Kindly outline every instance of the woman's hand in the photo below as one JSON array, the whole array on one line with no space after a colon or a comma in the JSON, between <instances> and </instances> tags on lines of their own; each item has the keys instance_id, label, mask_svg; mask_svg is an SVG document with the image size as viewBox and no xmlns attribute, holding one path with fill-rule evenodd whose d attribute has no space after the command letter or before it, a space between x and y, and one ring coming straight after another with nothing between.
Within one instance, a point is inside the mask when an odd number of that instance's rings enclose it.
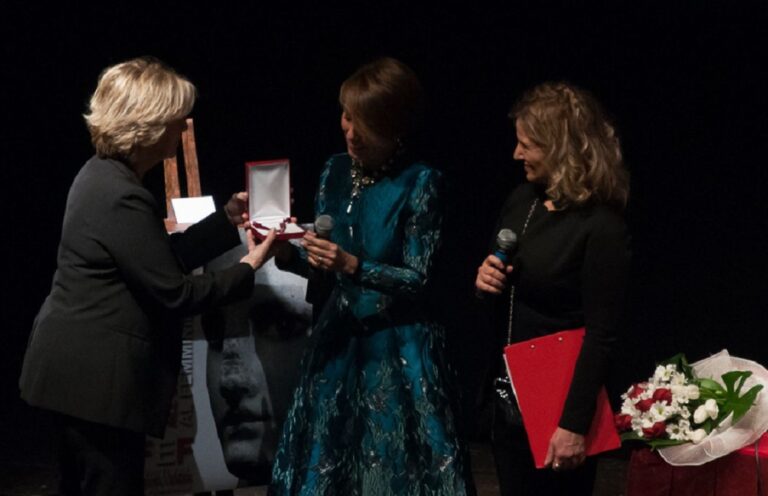
<instances>
[{"instance_id":1,"label":"woman's hand","mask_svg":"<svg viewBox=\"0 0 768 496\"><path fill-rule=\"evenodd\" d=\"M359 262L357 257L346 252L336 244L324 239L320 238L313 232L307 232L302 241L302 245L306 249L309 263L312 267L320 269L341 272L347 274L354 274L357 269Z\"/></svg>"},{"instance_id":2,"label":"woman's hand","mask_svg":"<svg viewBox=\"0 0 768 496\"><path fill-rule=\"evenodd\" d=\"M550 439L548 450L545 460L545 466L549 466L556 471L574 469L583 463L585 459L585 438L584 436L562 428L558 427Z\"/></svg>"},{"instance_id":3,"label":"woman's hand","mask_svg":"<svg viewBox=\"0 0 768 496\"><path fill-rule=\"evenodd\" d=\"M271 229L264 240L258 241L252 229L246 229L246 235L248 250L248 254L241 259L241 262L248 263L252 267L254 271L258 269L273 256L271 248L276 236L274 229Z\"/></svg>"},{"instance_id":4,"label":"woman's hand","mask_svg":"<svg viewBox=\"0 0 768 496\"><path fill-rule=\"evenodd\" d=\"M499 258L494 255L489 255L478 269L476 281L476 290L492 294L499 294L504 290L507 280L507 274L512 273L513 267L509 265L505 265Z\"/></svg>"},{"instance_id":5,"label":"woman's hand","mask_svg":"<svg viewBox=\"0 0 768 496\"><path fill-rule=\"evenodd\" d=\"M240 227L248 221L248 215L247 211L248 205L248 193L244 192L240 192L238 193L234 193L224 207L224 209L230 222L236 227Z\"/></svg>"},{"instance_id":6,"label":"woman's hand","mask_svg":"<svg viewBox=\"0 0 768 496\"><path fill-rule=\"evenodd\" d=\"M286 240L278 240L272 245L271 252L271 256L274 256L278 261L283 262L287 262L291 259L292 253L290 242ZM290 217L289 222L295 224L297 223L297 217Z\"/></svg>"}]
</instances>

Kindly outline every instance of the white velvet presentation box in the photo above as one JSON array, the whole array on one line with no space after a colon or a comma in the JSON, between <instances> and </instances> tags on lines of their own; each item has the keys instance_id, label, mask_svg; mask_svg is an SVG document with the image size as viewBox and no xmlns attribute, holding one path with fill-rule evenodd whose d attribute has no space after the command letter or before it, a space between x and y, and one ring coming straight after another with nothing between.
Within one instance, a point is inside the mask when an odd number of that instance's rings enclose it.
<instances>
[{"instance_id":1,"label":"white velvet presentation box","mask_svg":"<svg viewBox=\"0 0 768 496\"><path fill-rule=\"evenodd\" d=\"M245 163L247 188L249 195L249 211L250 225L257 237L264 239L268 233L269 229L274 228L277 234L277 239L287 239L303 237L305 231L297 224L290 222L291 193L290 188L290 164L288 159L277 159L277 160L249 162Z\"/></svg>"}]
</instances>

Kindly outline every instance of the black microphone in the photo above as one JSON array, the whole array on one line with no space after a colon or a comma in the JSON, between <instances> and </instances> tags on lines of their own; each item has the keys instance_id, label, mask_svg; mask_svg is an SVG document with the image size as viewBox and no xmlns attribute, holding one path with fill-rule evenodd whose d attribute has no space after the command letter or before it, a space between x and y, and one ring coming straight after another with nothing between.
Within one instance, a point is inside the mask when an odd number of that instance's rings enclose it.
<instances>
[{"instance_id":1,"label":"black microphone","mask_svg":"<svg viewBox=\"0 0 768 496\"><path fill-rule=\"evenodd\" d=\"M334 282L335 276L331 273L310 266L309 270L306 297L306 301L312 304L313 308L313 322L316 322L320 312L325 302L329 298ZM325 214L316 217L314 224L314 230L318 238L329 240L335 225L335 222L332 216Z\"/></svg>"},{"instance_id":2,"label":"black microphone","mask_svg":"<svg viewBox=\"0 0 768 496\"><path fill-rule=\"evenodd\" d=\"M515 232L508 228L504 228L499 231L496 238L496 244L493 255L500 259L503 264L507 265L508 261L512 258L517 249L518 242L518 238ZM482 299L485 297L485 293L477 288L474 293L477 298Z\"/></svg>"},{"instance_id":3,"label":"black microphone","mask_svg":"<svg viewBox=\"0 0 768 496\"><path fill-rule=\"evenodd\" d=\"M505 266L517 250L518 238L515 232L510 229L507 228L501 229L497 235L496 242L496 248L493 254L503 262Z\"/></svg>"},{"instance_id":4,"label":"black microphone","mask_svg":"<svg viewBox=\"0 0 768 496\"><path fill-rule=\"evenodd\" d=\"M315 220L314 225L314 229L316 234L319 238L327 240L330 239L330 235L335 225L335 222L332 216L325 214L318 216Z\"/></svg>"}]
</instances>

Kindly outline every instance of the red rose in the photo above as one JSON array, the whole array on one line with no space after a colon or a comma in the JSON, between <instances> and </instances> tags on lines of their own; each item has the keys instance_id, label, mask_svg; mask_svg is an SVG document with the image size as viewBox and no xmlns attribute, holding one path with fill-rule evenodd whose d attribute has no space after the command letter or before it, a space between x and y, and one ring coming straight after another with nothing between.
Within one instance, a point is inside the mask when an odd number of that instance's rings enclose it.
<instances>
[{"instance_id":1,"label":"red rose","mask_svg":"<svg viewBox=\"0 0 768 496\"><path fill-rule=\"evenodd\" d=\"M632 416L625 414L616 414L614 418L615 425L618 431L622 432L631 430Z\"/></svg>"},{"instance_id":2,"label":"red rose","mask_svg":"<svg viewBox=\"0 0 768 496\"><path fill-rule=\"evenodd\" d=\"M638 410L642 412L644 412L648 411L655 402L656 401L653 398L641 400L635 405Z\"/></svg>"},{"instance_id":3,"label":"red rose","mask_svg":"<svg viewBox=\"0 0 768 496\"><path fill-rule=\"evenodd\" d=\"M649 439L653 439L657 438L662 437L666 434L666 424L660 421L653 424L652 428L644 428L642 429L644 436Z\"/></svg>"},{"instance_id":4,"label":"red rose","mask_svg":"<svg viewBox=\"0 0 768 496\"><path fill-rule=\"evenodd\" d=\"M645 390L645 389L646 388L639 384L635 384L634 386L633 384L632 390L629 392L628 397L632 399L636 398L642 394Z\"/></svg>"},{"instance_id":5,"label":"red rose","mask_svg":"<svg viewBox=\"0 0 768 496\"><path fill-rule=\"evenodd\" d=\"M653 394L652 399L656 401L666 401L668 404L672 402L672 394L671 390L665 388L661 388L655 390Z\"/></svg>"}]
</instances>

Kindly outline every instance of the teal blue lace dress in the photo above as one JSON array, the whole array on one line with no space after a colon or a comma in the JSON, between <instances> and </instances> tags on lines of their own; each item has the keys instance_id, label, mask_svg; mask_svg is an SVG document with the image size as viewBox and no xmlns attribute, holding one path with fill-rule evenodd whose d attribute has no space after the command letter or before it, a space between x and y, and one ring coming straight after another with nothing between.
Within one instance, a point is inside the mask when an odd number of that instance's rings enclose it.
<instances>
[{"instance_id":1,"label":"teal blue lace dress","mask_svg":"<svg viewBox=\"0 0 768 496\"><path fill-rule=\"evenodd\" d=\"M362 188L353 188L350 157L344 154L331 157L322 173L316 200L316 214L330 214L337 221L330 239L360 259L360 268L354 276L336 274L335 286L315 325L315 343L304 358L302 375L288 415L274 464L270 495L342 495L346 496L411 495L467 495L467 462L459 445L445 365L443 328L427 319L422 301L434 255L439 243L441 218L439 190L440 173L417 162ZM305 251L297 249L284 268L306 276L308 266Z\"/></svg>"}]
</instances>

